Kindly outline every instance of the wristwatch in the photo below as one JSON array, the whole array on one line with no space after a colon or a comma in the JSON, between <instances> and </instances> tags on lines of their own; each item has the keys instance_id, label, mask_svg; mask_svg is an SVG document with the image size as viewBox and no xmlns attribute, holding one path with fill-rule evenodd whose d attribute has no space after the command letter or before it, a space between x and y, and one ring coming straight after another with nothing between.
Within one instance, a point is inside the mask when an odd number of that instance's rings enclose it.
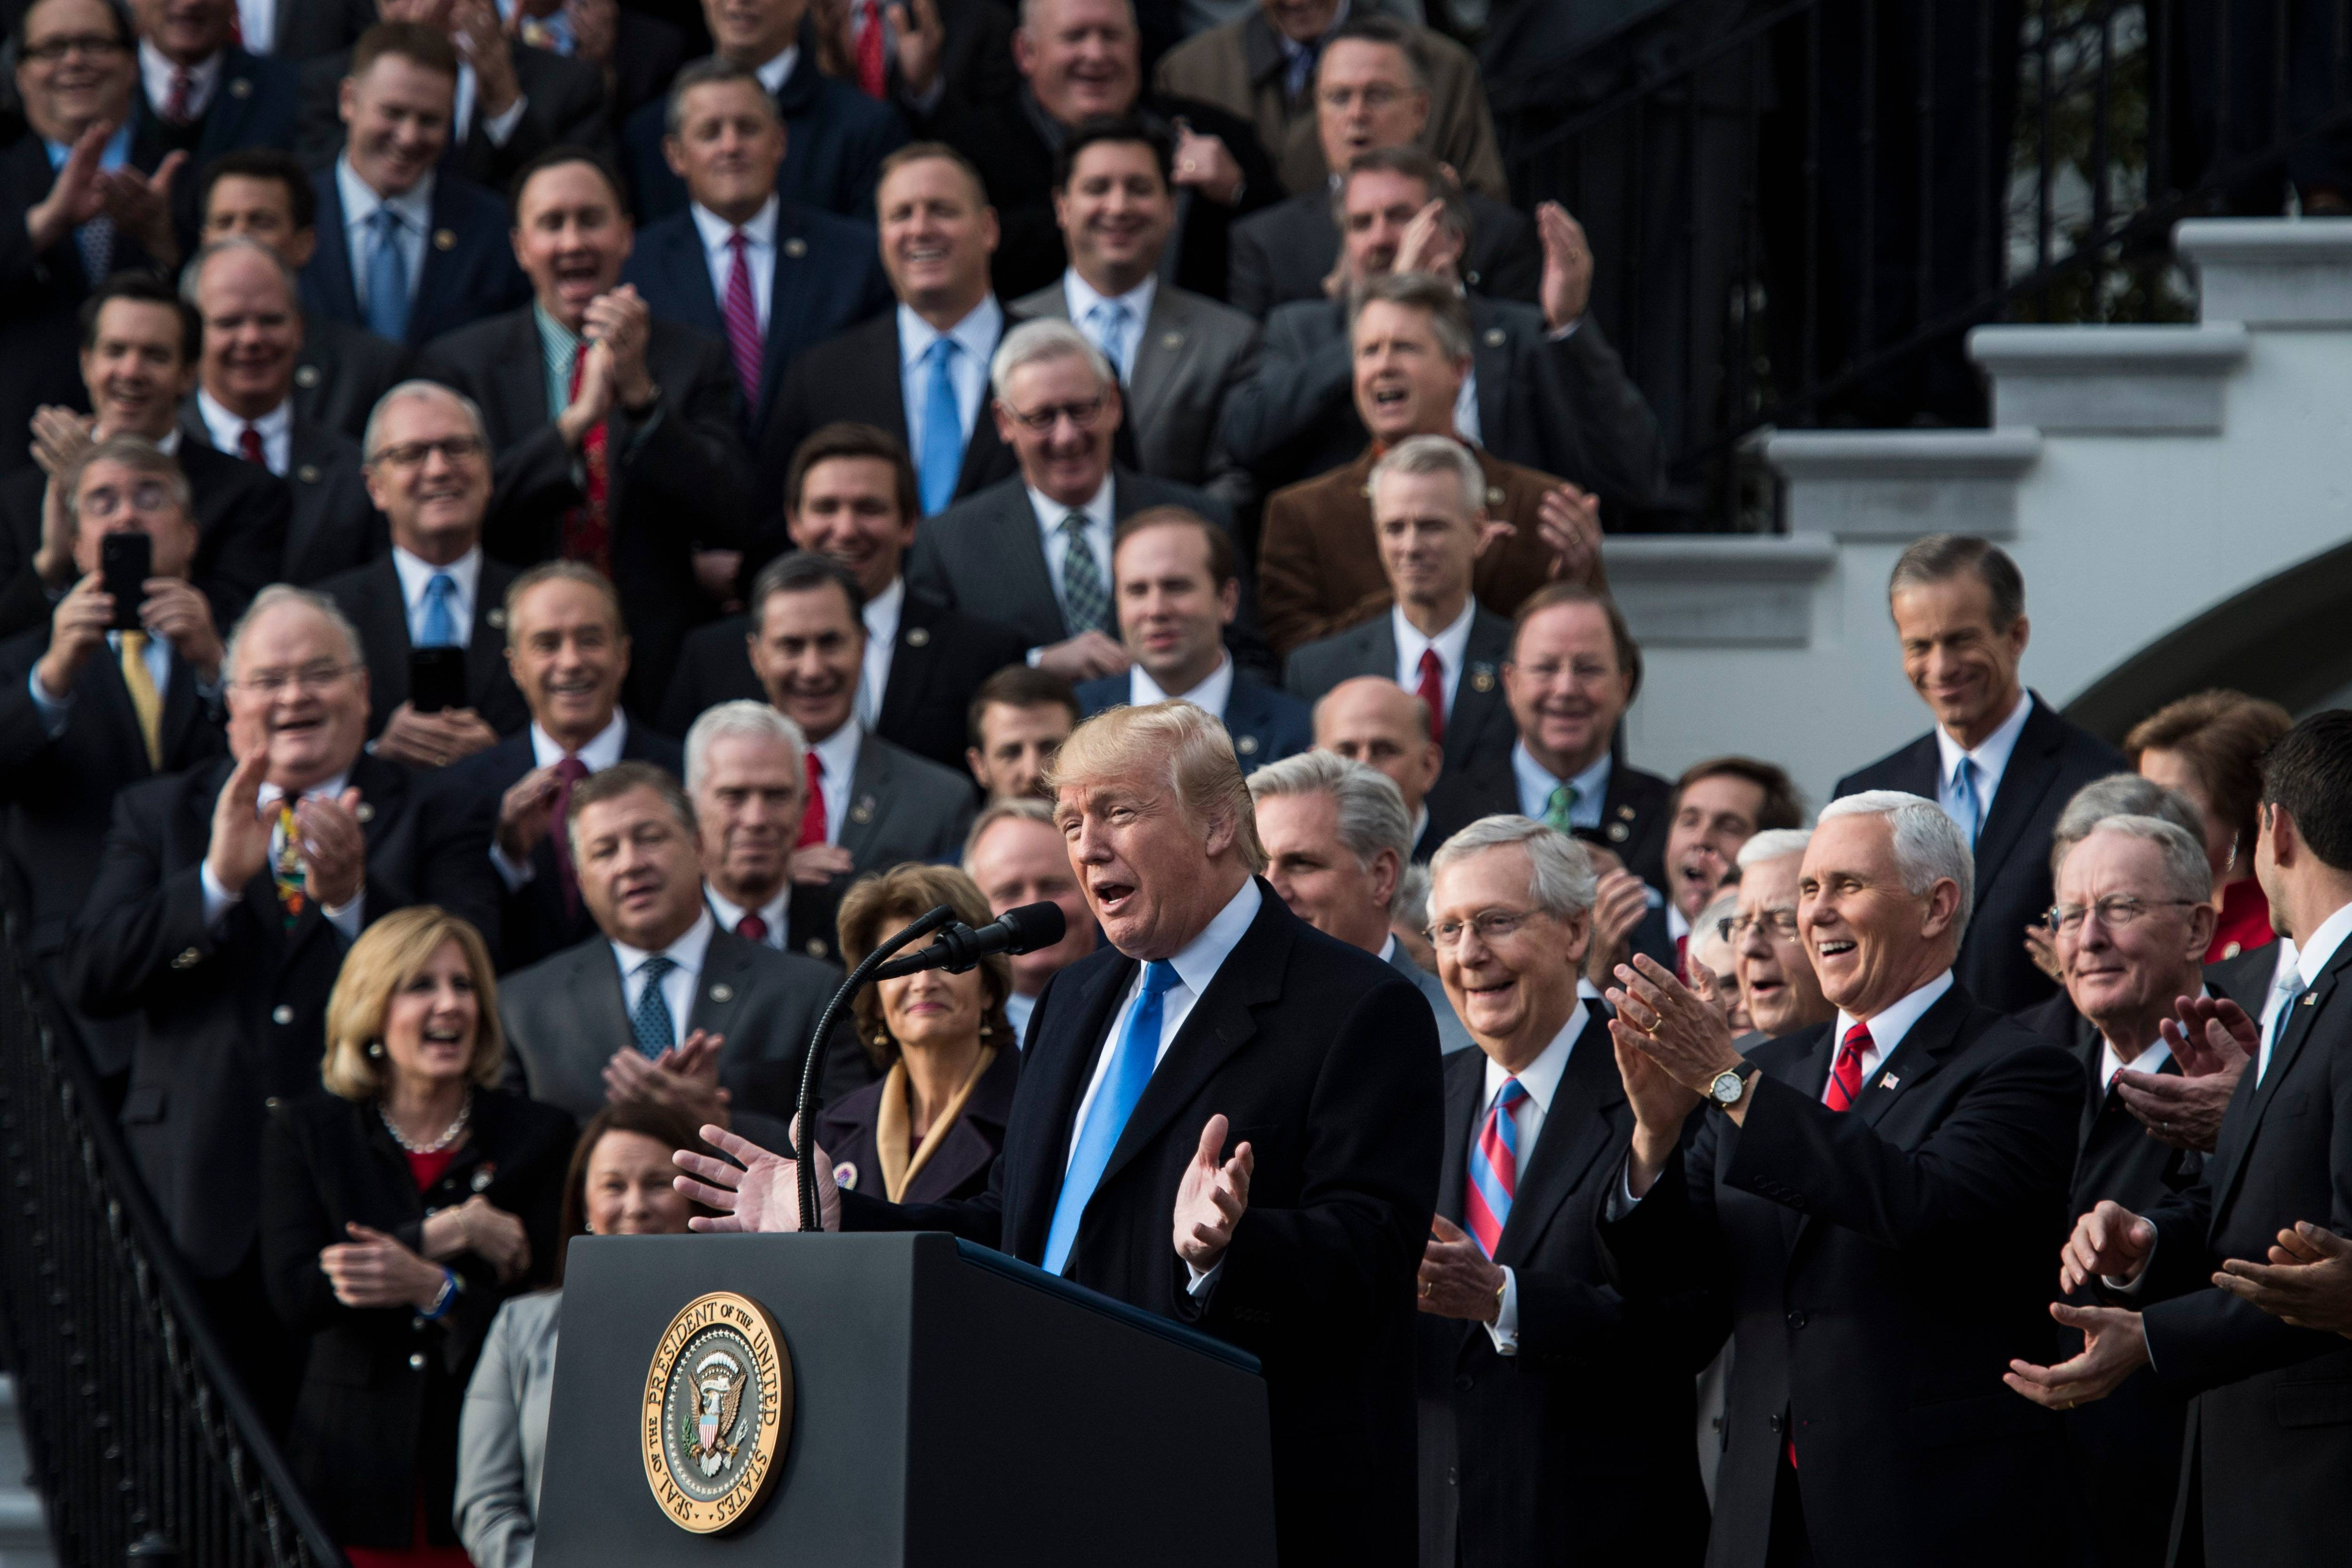
<instances>
[{"instance_id":1,"label":"wristwatch","mask_svg":"<svg viewBox=\"0 0 2352 1568\"><path fill-rule=\"evenodd\" d=\"M1748 1079L1759 1069L1753 1061L1743 1061L1717 1075L1709 1085L1708 1097L1717 1107L1727 1110L1737 1103L1745 1092Z\"/></svg>"}]
</instances>

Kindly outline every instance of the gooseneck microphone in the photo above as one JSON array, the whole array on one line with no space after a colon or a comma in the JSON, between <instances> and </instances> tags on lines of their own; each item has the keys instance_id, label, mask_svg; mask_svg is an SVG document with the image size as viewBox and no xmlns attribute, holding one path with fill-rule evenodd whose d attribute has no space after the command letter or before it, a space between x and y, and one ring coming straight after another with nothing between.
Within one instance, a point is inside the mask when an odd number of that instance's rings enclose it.
<instances>
[{"instance_id":1,"label":"gooseneck microphone","mask_svg":"<svg viewBox=\"0 0 2352 1568\"><path fill-rule=\"evenodd\" d=\"M944 926L929 946L911 955L892 960L877 968L869 978L877 981L896 978L939 967L959 973L973 969L983 957L995 953L1016 954L1031 952L1060 942L1066 931L1064 910L1051 901L1043 901L1007 910L995 921L976 930L953 921Z\"/></svg>"}]
</instances>

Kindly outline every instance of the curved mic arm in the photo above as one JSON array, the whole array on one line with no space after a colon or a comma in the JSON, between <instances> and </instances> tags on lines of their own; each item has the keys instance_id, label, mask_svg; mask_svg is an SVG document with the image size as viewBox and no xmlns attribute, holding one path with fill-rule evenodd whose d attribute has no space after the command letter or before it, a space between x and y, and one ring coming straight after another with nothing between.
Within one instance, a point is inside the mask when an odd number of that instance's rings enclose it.
<instances>
[{"instance_id":1,"label":"curved mic arm","mask_svg":"<svg viewBox=\"0 0 2352 1568\"><path fill-rule=\"evenodd\" d=\"M807 1047L792 1128L800 1210L800 1229L804 1232L821 1229L815 1172L808 1154L814 1151L814 1121L817 1074L833 1024L840 1008L866 984L873 971L900 950L954 920L952 906L942 904L932 909L877 946L845 980L822 1014Z\"/></svg>"}]
</instances>

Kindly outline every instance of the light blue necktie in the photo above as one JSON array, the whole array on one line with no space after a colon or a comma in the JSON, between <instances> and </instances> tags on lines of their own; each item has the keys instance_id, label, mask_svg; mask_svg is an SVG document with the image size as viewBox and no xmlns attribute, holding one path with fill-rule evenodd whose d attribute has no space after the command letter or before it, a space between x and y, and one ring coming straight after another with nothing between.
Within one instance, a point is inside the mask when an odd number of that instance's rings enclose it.
<instances>
[{"instance_id":1,"label":"light blue necktie","mask_svg":"<svg viewBox=\"0 0 2352 1568\"><path fill-rule=\"evenodd\" d=\"M2298 969L2289 970L2287 977L2277 984L2281 1000L2257 1064L2257 1088L2262 1085L2293 1020L2295 1009L2307 988Z\"/></svg>"},{"instance_id":2,"label":"light blue necktie","mask_svg":"<svg viewBox=\"0 0 2352 1568\"><path fill-rule=\"evenodd\" d=\"M1978 837L1981 820L1981 809L1974 778L1975 763L1964 756L1955 769L1952 784L1953 804L1951 815L1973 850Z\"/></svg>"},{"instance_id":3,"label":"light blue necktie","mask_svg":"<svg viewBox=\"0 0 2352 1568\"><path fill-rule=\"evenodd\" d=\"M1181 980L1171 963L1155 960L1145 966L1142 989L1077 1138L1053 1215L1043 1266L1048 1272L1061 1274L1066 1268L1085 1211L1113 1151L1156 1065L1162 1026L1164 994Z\"/></svg>"},{"instance_id":4,"label":"light blue necktie","mask_svg":"<svg viewBox=\"0 0 2352 1568\"><path fill-rule=\"evenodd\" d=\"M926 353L931 366L926 394L920 447L919 486L924 515L935 515L945 510L953 498L962 464L964 437L950 367L959 346L952 338L941 335Z\"/></svg>"},{"instance_id":5,"label":"light blue necktie","mask_svg":"<svg viewBox=\"0 0 2352 1568\"><path fill-rule=\"evenodd\" d=\"M662 990L661 980L676 965L674 961L659 953L644 960L638 972L645 982L631 1018L635 1043L643 1055L655 1059L676 1043L674 1021Z\"/></svg>"},{"instance_id":6,"label":"light blue necktie","mask_svg":"<svg viewBox=\"0 0 2352 1568\"><path fill-rule=\"evenodd\" d=\"M369 218L372 238L366 263L367 300L365 311L369 331L392 342L403 342L405 338L410 310L410 285L407 264L400 240L404 226L400 215L388 205L380 205Z\"/></svg>"},{"instance_id":7,"label":"light blue necktie","mask_svg":"<svg viewBox=\"0 0 2352 1568\"><path fill-rule=\"evenodd\" d=\"M421 647L454 647L458 641L452 605L455 586L453 579L446 572L435 572L426 584L420 635L415 644Z\"/></svg>"},{"instance_id":8,"label":"light blue necktie","mask_svg":"<svg viewBox=\"0 0 2352 1568\"><path fill-rule=\"evenodd\" d=\"M1121 300L1099 301L1089 312L1089 322L1095 330L1097 346L1111 363L1119 380L1124 384L1131 380L1130 345L1129 333L1132 319L1130 308Z\"/></svg>"}]
</instances>

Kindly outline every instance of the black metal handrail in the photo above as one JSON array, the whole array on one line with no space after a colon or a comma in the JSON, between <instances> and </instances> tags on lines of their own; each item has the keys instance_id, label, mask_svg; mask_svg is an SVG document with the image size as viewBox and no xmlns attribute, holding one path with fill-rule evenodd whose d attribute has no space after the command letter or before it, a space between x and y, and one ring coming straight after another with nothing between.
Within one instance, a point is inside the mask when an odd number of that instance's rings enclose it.
<instances>
[{"instance_id":1,"label":"black metal handrail","mask_svg":"<svg viewBox=\"0 0 2352 1568\"><path fill-rule=\"evenodd\" d=\"M32 967L20 961L19 916L11 910L0 944L0 1354L16 1375L27 1447L60 1561L79 1568L117 1568L128 1556L219 1568L342 1568L345 1562L298 1487L203 1316L193 1284L110 1116L78 1038L61 1023Z\"/></svg>"}]
</instances>

